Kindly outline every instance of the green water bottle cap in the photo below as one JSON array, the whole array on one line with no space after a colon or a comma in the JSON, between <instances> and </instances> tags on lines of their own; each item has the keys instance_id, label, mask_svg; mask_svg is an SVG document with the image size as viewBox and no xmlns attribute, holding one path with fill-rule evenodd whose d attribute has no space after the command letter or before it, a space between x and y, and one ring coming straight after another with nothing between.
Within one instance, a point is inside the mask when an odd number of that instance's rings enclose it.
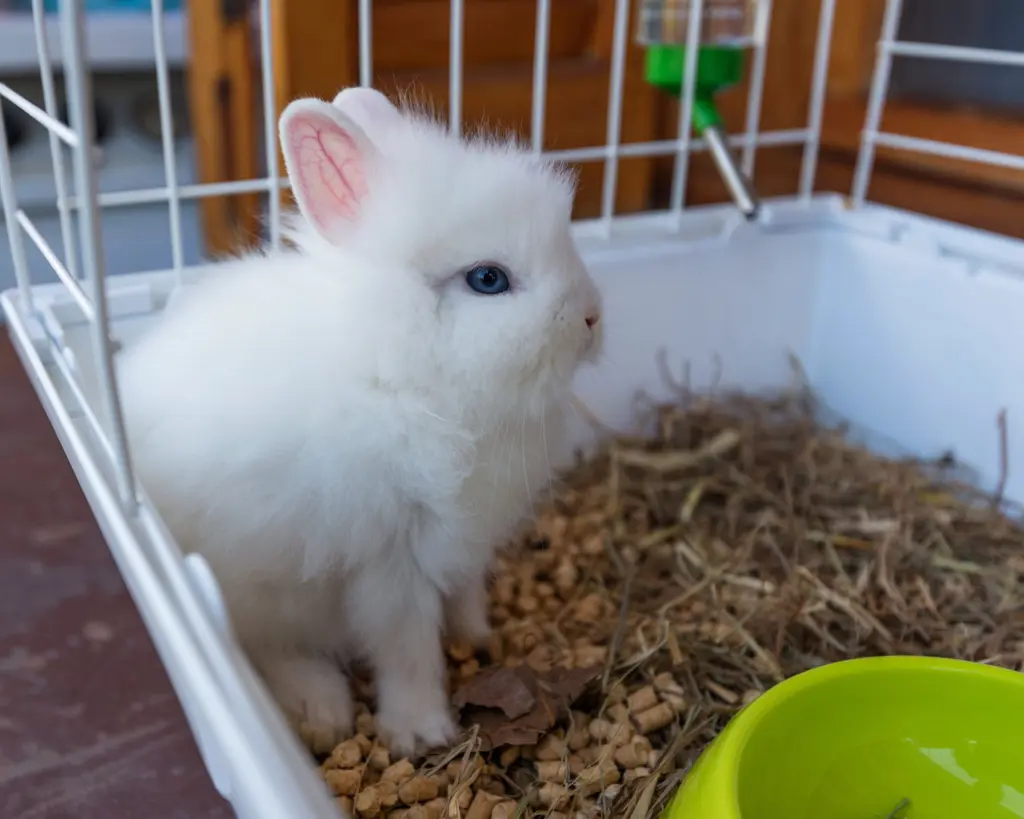
<instances>
[{"instance_id":1,"label":"green water bottle cap","mask_svg":"<svg viewBox=\"0 0 1024 819\"><path fill-rule=\"evenodd\" d=\"M739 46L701 45L698 52L696 85L698 97L712 97L716 92L739 82L743 78L745 51ZM673 44L662 44L647 46L645 62L645 79L651 84L677 95L681 93L686 59L686 47Z\"/></svg>"}]
</instances>

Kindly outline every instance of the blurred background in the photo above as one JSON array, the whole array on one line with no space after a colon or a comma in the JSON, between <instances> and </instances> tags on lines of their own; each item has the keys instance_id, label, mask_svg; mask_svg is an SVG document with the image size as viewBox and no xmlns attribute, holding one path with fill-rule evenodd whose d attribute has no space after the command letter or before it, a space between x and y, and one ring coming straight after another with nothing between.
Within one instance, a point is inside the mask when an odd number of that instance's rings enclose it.
<instances>
[{"instance_id":1,"label":"blurred background","mask_svg":"<svg viewBox=\"0 0 1024 819\"><path fill-rule=\"evenodd\" d=\"M256 5L248 0L165 0L166 47L174 90L175 141L179 184L252 179L265 175ZM149 0L88 0L88 50L93 70L100 188L106 192L159 190L164 184ZM1024 86L1019 68L896 58L882 130L1017 153L1024 144ZM553 150L600 146L605 140L615 0L556 0L552 3L545 148ZM1024 236L1024 173L932 156L880 149L869 196L881 202L1016 236ZM481 119L529 133L537 0L465 0L463 113L467 123ZM358 83L357 0L272 0L275 100L278 108L297 95L333 96L341 87ZM884 0L837 0L817 189L848 192L864 114ZM427 96L444 112L448 98L449 0L376 0L373 4L374 83L389 94L403 88ZM775 0L760 130L805 127L819 9L819 0ZM900 39L1024 51L1024 17L1019 0L905 0ZM265 193L184 201L183 232L186 264L242 249L260 240ZM161 268L171 265L166 204L134 204L131 194L117 194L103 214L106 257L111 274ZM55 248L61 245L46 132L11 106L3 107L19 200ZM677 100L643 81L643 50L635 44L636 2L631 12L621 141L629 143L675 138L678 117ZM29 0L0 0L0 78L34 101L43 104ZM622 159L616 208L621 213L667 207L673 160L668 157ZM801 150L799 146L760 148L754 182L762 197L796 191ZM686 199L690 203L725 202L729 197L707 153L694 155ZM603 161L583 163L576 216L583 219L599 213ZM746 81L722 94L718 101L730 132L743 128L747 91ZM0 240L0 289L14 284L5 235ZM55 17L48 24L52 53L60 56L58 29ZM43 258L32 257L37 281L51 277Z\"/></svg>"}]
</instances>

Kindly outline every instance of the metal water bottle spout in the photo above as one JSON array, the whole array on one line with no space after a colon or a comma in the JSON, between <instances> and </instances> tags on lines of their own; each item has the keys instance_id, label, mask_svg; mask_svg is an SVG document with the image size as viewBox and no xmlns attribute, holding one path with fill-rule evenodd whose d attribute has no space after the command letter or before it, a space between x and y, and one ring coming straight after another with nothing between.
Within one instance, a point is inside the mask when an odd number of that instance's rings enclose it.
<instances>
[{"instance_id":1,"label":"metal water bottle spout","mask_svg":"<svg viewBox=\"0 0 1024 819\"><path fill-rule=\"evenodd\" d=\"M727 144L725 132L720 121L697 126L708 146L709 150L726 186L738 208L749 221L756 219L760 209L760 200L755 191L751 182L741 170L734 154ZM701 115L695 112L695 120ZM695 101L695 109L700 104Z\"/></svg>"},{"instance_id":2,"label":"metal water bottle spout","mask_svg":"<svg viewBox=\"0 0 1024 819\"><path fill-rule=\"evenodd\" d=\"M748 221L755 221L760 211L760 200L753 188L752 183L742 171L738 165L735 157L727 145L723 131L719 126L712 126L705 130L704 137L708 144L711 154L738 208Z\"/></svg>"},{"instance_id":3,"label":"metal water bottle spout","mask_svg":"<svg viewBox=\"0 0 1024 819\"><path fill-rule=\"evenodd\" d=\"M692 121L696 130L705 140L718 170L737 207L749 221L757 218L761 203L751 182L743 172L728 145L723 122L713 99L717 92L742 80L744 64L744 49L753 39L758 0L705 0L702 7ZM641 0L637 40L646 50L645 74L647 81L677 96L681 95L684 84L685 55L691 0Z\"/></svg>"}]
</instances>

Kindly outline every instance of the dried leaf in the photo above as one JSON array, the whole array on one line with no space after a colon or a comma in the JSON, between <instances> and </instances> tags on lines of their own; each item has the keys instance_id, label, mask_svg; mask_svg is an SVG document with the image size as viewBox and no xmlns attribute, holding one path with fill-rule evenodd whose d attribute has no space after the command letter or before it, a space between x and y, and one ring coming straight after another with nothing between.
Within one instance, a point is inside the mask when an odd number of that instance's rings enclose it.
<instances>
[{"instance_id":1,"label":"dried leaf","mask_svg":"<svg viewBox=\"0 0 1024 819\"><path fill-rule=\"evenodd\" d=\"M490 669L473 677L456 692L453 698L455 706L461 709L468 705L499 709L510 719L515 719L528 713L536 704L537 679L526 666L515 668L499 667Z\"/></svg>"},{"instance_id":2,"label":"dried leaf","mask_svg":"<svg viewBox=\"0 0 1024 819\"><path fill-rule=\"evenodd\" d=\"M464 723L478 725L482 751L506 745L534 744L566 714L570 706L583 692L588 684L600 675L602 668L598 666L580 669L556 668L540 673L525 664L514 668L498 667L485 670L459 688L452 699L462 713Z\"/></svg>"}]
</instances>

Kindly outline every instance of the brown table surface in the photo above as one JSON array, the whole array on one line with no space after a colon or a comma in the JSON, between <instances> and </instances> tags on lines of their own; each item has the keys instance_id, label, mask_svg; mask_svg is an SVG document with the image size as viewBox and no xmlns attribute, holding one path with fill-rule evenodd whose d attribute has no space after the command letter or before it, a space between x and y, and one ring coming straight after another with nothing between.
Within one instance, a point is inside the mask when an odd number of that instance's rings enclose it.
<instances>
[{"instance_id":1,"label":"brown table surface","mask_svg":"<svg viewBox=\"0 0 1024 819\"><path fill-rule=\"evenodd\" d=\"M178 702L59 443L7 337L6 328L0 327L0 816L4 819L123 819L211 819L233 814L212 787Z\"/></svg>"}]
</instances>

